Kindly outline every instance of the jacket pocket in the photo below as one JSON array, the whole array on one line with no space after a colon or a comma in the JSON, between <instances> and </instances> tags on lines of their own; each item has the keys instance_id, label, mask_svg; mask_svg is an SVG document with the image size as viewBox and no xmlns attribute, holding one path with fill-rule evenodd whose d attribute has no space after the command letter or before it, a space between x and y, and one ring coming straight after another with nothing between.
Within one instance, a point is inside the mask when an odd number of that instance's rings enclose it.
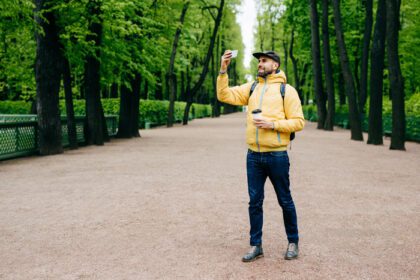
<instances>
[{"instance_id":1,"label":"jacket pocket","mask_svg":"<svg viewBox=\"0 0 420 280\"><path fill-rule=\"evenodd\" d=\"M281 139L281 136L279 132L271 130L264 129L260 129L259 132L259 142L260 146L263 146L269 148L277 148L281 146L282 146L283 139Z\"/></svg>"}]
</instances>

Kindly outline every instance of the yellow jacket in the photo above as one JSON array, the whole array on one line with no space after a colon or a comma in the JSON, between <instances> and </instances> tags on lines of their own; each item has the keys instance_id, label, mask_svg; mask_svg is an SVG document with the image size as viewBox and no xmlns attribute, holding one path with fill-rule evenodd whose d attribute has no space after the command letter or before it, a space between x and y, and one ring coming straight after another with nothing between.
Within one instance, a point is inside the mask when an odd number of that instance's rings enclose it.
<instances>
[{"instance_id":1,"label":"yellow jacket","mask_svg":"<svg viewBox=\"0 0 420 280\"><path fill-rule=\"evenodd\" d=\"M304 117L299 97L297 91L291 86L286 84L284 106L283 105L283 99L280 92L280 83L286 83L286 77L283 72L275 74L271 74L264 78L258 77L258 84L250 97L250 91L253 82L233 87L229 87L228 74L220 74L217 79L217 98L222 102L234 105L248 105L246 139L250 149L257 152L263 152L287 150L287 146L290 141L290 133L302 130L304 126ZM252 111L255 109L261 109L263 117L267 120L274 123L274 130L258 128L253 124Z\"/></svg>"}]
</instances>

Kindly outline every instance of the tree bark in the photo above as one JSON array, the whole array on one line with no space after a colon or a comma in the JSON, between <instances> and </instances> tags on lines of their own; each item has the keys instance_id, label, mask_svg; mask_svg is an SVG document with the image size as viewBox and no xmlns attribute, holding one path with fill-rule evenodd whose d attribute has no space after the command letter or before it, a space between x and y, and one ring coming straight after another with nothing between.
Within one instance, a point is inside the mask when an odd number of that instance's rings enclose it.
<instances>
[{"instance_id":1,"label":"tree bark","mask_svg":"<svg viewBox=\"0 0 420 280\"><path fill-rule=\"evenodd\" d=\"M325 95L323 91L322 84L322 75L320 53L319 25L319 21L316 0L309 0L310 8L311 30L312 54L312 60L314 76L314 82L315 94L317 101L317 106L318 122L317 129L324 129L326 114Z\"/></svg>"},{"instance_id":2,"label":"tree bark","mask_svg":"<svg viewBox=\"0 0 420 280\"><path fill-rule=\"evenodd\" d=\"M392 97L392 129L390 149L401 150L405 150L405 137L406 127L404 101L404 86L403 77L401 71L398 53L398 42L400 22L399 21L399 14L401 1L395 0L388 0L386 3L387 29L387 43L388 63L390 86L390 94Z\"/></svg>"},{"instance_id":3,"label":"tree bark","mask_svg":"<svg viewBox=\"0 0 420 280\"><path fill-rule=\"evenodd\" d=\"M341 69L341 65L339 65L339 69L340 68L338 71L339 73L338 80L338 84L339 98L339 102L340 106L345 105L346 103L346 98L344 84L344 80L343 73Z\"/></svg>"},{"instance_id":4,"label":"tree bark","mask_svg":"<svg viewBox=\"0 0 420 280\"><path fill-rule=\"evenodd\" d=\"M148 80L145 80L145 83L143 91L142 98L145 100L147 100L149 96L148 95L148 84L149 86Z\"/></svg>"},{"instance_id":5,"label":"tree bark","mask_svg":"<svg viewBox=\"0 0 420 280\"><path fill-rule=\"evenodd\" d=\"M295 31L294 26L291 31L291 39L289 49L289 55L292 62L293 67L294 79L294 84L297 91L300 92L300 82L298 70L298 61L295 57L293 53L294 43L294 33Z\"/></svg>"},{"instance_id":6,"label":"tree bark","mask_svg":"<svg viewBox=\"0 0 420 280\"><path fill-rule=\"evenodd\" d=\"M35 69L37 102L38 130L39 149L41 155L50 155L64 152L63 151L61 140L62 135L59 105L59 92L62 70L62 63L61 50L55 15L51 10L52 6L49 1L41 0L35 0L36 8L35 20L44 33L36 32L36 62Z\"/></svg>"},{"instance_id":7,"label":"tree bark","mask_svg":"<svg viewBox=\"0 0 420 280\"><path fill-rule=\"evenodd\" d=\"M188 0L184 5L181 14L180 20L180 24L176 30L173 43L168 73L167 76L168 76L169 98L169 106L167 122L167 127L172 127L174 122L174 112L176 93L176 88L174 80L175 78L174 67L176 54L178 43L185 17L189 4Z\"/></svg>"},{"instance_id":8,"label":"tree bark","mask_svg":"<svg viewBox=\"0 0 420 280\"><path fill-rule=\"evenodd\" d=\"M163 95L162 78L162 72L160 71L159 70L156 74L155 94L155 100L163 100Z\"/></svg>"},{"instance_id":9,"label":"tree bark","mask_svg":"<svg viewBox=\"0 0 420 280\"><path fill-rule=\"evenodd\" d=\"M301 91L299 92L298 93L302 104L308 104L309 97L307 95L307 98L304 98L304 93L302 89L303 85L305 85L310 65L309 63L304 63L303 67L302 72L299 76L301 77L299 82Z\"/></svg>"},{"instance_id":10,"label":"tree bark","mask_svg":"<svg viewBox=\"0 0 420 280\"><path fill-rule=\"evenodd\" d=\"M88 22L88 29L90 33L87 37L85 41L93 41L95 49L94 53L89 53L86 58L85 67L85 83L86 109L86 115L87 119L86 126L86 143L89 145L93 144L98 145L103 145L106 138L107 138L105 127L103 111L100 96L100 49L102 38L102 22L100 18L101 14L101 1L90 0L87 5L87 10L89 15Z\"/></svg>"},{"instance_id":11,"label":"tree bark","mask_svg":"<svg viewBox=\"0 0 420 280\"><path fill-rule=\"evenodd\" d=\"M216 70L215 61L214 56L215 58L214 52L213 52L211 60L211 64L212 66L211 70L212 78L212 86L213 94L212 103L214 104L212 107L212 117L218 117L217 114L216 110L217 110L216 106L214 106L217 99L217 89L216 74Z\"/></svg>"},{"instance_id":12,"label":"tree bark","mask_svg":"<svg viewBox=\"0 0 420 280\"><path fill-rule=\"evenodd\" d=\"M382 119L383 89L383 76L385 52L386 26L386 0L379 0L378 5L374 30L372 47L371 58L370 88L369 118L368 137L367 144L382 145L383 143L383 126Z\"/></svg>"},{"instance_id":13,"label":"tree bark","mask_svg":"<svg viewBox=\"0 0 420 280\"><path fill-rule=\"evenodd\" d=\"M275 48L275 30L276 32L274 21L274 16L272 15L270 16L271 32L271 48L274 52Z\"/></svg>"},{"instance_id":14,"label":"tree bark","mask_svg":"<svg viewBox=\"0 0 420 280\"><path fill-rule=\"evenodd\" d=\"M358 108L360 107L359 102L360 98L359 91L360 87L359 70L358 72L360 61L360 46L361 42L360 39L356 39L356 46L357 46L353 54L354 60L353 74L355 82L356 99L357 105L358 103Z\"/></svg>"},{"instance_id":15,"label":"tree bark","mask_svg":"<svg viewBox=\"0 0 420 280\"><path fill-rule=\"evenodd\" d=\"M214 81L215 97L213 105L214 116L216 117L220 117L221 113L221 102L218 100L217 95L217 87L216 80ZM221 46L220 33L217 37L216 48L216 58L220 58L222 54L221 53ZM215 59L215 69L213 70L215 75L220 67L220 59Z\"/></svg>"},{"instance_id":16,"label":"tree bark","mask_svg":"<svg viewBox=\"0 0 420 280\"><path fill-rule=\"evenodd\" d=\"M340 5L339 0L333 0L334 20L335 27L336 31L337 43L339 51L339 56L340 62L342 69L345 87L348 99L349 107L349 119L351 131L351 140L363 141L363 137L360 116L358 110L357 102L356 97L356 92L354 80L350 67L342 28L341 19Z\"/></svg>"},{"instance_id":17,"label":"tree bark","mask_svg":"<svg viewBox=\"0 0 420 280\"><path fill-rule=\"evenodd\" d=\"M180 91L180 95L179 100L181 101L185 101L185 72L183 71L181 71L181 80Z\"/></svg>"},{"instance_id":18,"label":"tree bark","mask_svg":"<svg viewBox=\"0 0 420 280\"><path fill-rule=\"evenodd\" d=\"M198 81L197 82L188 94L188 96L194 97L202 85L204 81L208 71L209 64L215 43L216 38L220 24L222 19L224 4L225 4L225 0L220 0L220 5L219 3L218 11L213 32L207 52L207 53L203 66L203 68ZM188 120L189 110L191 106L191 105L185 107L184 117L183 124L184 125L188 124ZM192 98L189 98L189 102L192 102Z\"/></svg>"},{"instance_id":19,"label":"tree bark","mask_svg":"<svg viewBox=\"0 0 420 280\"><path fill-rule=\"evenodd\" d=\"M110 97L113 98L118 98L118 85L117 83L113 83L111 86L111 91L110 89L111 94Z\"/></svg>"},{"instance_id":20,"label":"tree bark","mask_svg":"<svg viewBox=\"0 0 420 280\"><path fill-rule=\"evenodd\" d=\"M130 124L130 133L132 137L141 137L139 131L139 126L140 98L141 76L138 72L133 79L131 85L132 90L132 94L131 111L130 109L131 114L130 119L131 119Z\"/></svg>"},{"instance_id":21,"label":"tree bark","mask_svg":"<svg viewBox=\"0 0 420 280\"><path fill-rule=\"evenodd\" d=\"M131 116L131 112L132 94L128 88L125 84L122 84L120 88L120 105L119 120L118 131L116 137L119 138L131 138L131 131L132 129L130 124Z\"/></svg>"},{"instance_id":22,"label":"tree bark","mask_svg":"<svg viewBox=\"0 0 420 280\"><path fill-rule=\"evenodd\" d=\"M323 47L324 69L328 101L328 106L327 115L324 128L327 130L332 131L334 127L335 103L334 84L332 72L332 67L330 49L330 43L328 21L329 15L328 8L328 4L329 0L322 0L323 10L322 28L323 38Z\"/></svg>"},{"instance_id":23,"label":"tree bark","mask_svg":"<svg viewBox=\"0 0 420 280\"><path fill-rule=\"evenodd\" d=\"M363 46L361 66L360 77L359 103L359 110L362 115L365 111L365 107L367 98L368 72L369 54L371 36L372 32L373 18L372 14L373 0L366 0L366 6L365 27L363 39Z\"/></svg>"},{"instance_id":24,"label":"tree bark","mask_svg":"<svg viewBox=\"0 0 420 280\"><path fill-rule=\"evenodd\" d=\"M72 84L71 86L72 81L71 74L70 65L67 57L63 57L63 81L65 96L66 111L67 119L68 136L70 149L76 149L78 148L76 128L75 121L73 101Z\"/></svg>"},{"instance_id":25,"label":"tree bark","mask_svg":"<svg viewBox=\"0 0 420 280\"><path fill-rule=\"evenodd\" d=\"M288 54L287 49L288 51L287 44L286 40L283 40L284 57L284 67L283 67L286 77L288 77L288 71L287 67L288 61Z\"/></svg>"}]
</instances>

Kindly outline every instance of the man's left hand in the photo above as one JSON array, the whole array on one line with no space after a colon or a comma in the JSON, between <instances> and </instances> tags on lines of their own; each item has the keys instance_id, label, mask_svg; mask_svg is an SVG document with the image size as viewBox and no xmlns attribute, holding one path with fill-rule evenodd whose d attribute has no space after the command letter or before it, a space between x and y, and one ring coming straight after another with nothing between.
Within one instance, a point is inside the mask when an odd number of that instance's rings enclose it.
<instances>
[{"instance_id":1,"label":"man's left hand","mask_svg":"<svg viewBox=\"0 0 420 280\"><path fill-rule=\"evenodd\" d=\"M274 129L274 123L272 122L267 121L263 119L254 119L254 121L253 121L255 126L259 128L268 129Z\"/></svg>"}]
</instances>

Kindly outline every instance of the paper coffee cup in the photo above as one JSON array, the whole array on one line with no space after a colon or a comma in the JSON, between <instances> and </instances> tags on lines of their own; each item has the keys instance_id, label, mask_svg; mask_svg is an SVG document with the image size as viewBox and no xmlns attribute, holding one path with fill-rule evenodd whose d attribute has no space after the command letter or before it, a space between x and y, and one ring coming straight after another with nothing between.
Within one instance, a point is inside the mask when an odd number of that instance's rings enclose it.
<instances>
[{"instance_id":1,"label":"paper coffee cup","mask_svg":"<svg viewBox=\"0 0 420 280\"><path fill-rule=\"evenodd\" d=\"M264 118L262 116L262 111L260 109L256 109L252 111L253 120L254 119L260 119Z\"/></svg>"}]
</instances>

